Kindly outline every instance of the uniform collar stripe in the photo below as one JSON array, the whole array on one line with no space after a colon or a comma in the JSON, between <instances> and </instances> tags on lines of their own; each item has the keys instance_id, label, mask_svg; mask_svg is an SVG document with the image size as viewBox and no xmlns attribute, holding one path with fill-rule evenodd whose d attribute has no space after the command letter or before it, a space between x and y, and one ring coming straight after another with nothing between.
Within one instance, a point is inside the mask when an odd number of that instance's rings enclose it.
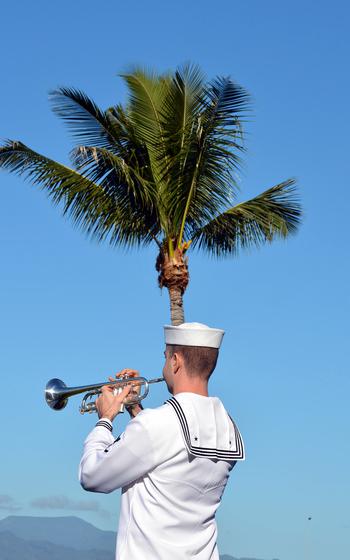
<instances>
[{"instance_id":1,"label":"uniform collar stripe","mask_svg":"<svg viewBox=\"0 0 350 560\"><path fill-rule=\"evenodd\" d=\"M234 426L236 449L235 451L223 450L212 448L199 447L191 445L190 434L186 418L186 417L179 402L174 397L165 402L170 404L176 413L183 433L187 449L192 455L217 459L240 460L244 459L244 451L242 438L236 425L230 416L230 419Z\"/></svg>"}]
</instances>

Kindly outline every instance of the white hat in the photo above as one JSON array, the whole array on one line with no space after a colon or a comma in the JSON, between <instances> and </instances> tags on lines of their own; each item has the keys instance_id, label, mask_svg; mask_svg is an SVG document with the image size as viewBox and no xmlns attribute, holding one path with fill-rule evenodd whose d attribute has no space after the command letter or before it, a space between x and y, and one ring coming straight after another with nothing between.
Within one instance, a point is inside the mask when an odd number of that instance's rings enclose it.
<instances>
[{"instance_id":1,"label":"white hat","mask_svg":"<svg viewBox=\"0 0 350 560\"><path fill-rule=\"evenodd\" d=\"M211 328L201 323L194 322L192 323L183 323L178 326L164 325L165 341L166 344L176 345L193 346L219 348L225 331L224 330Z\"/></svg>"}]
</instances>

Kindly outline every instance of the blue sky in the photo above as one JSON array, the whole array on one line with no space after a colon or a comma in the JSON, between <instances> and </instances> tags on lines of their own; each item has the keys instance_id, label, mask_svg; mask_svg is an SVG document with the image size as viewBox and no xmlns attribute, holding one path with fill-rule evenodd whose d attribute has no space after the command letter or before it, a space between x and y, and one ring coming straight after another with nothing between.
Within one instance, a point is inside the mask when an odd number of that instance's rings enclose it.
<instances>
[{"instance_id":1,"label":"blue sky","mask_svg":"<svg viewBox=\"0 0 350 560\"><path fill-rule=\"evenodd\" d=\"M73 142L63 124L50 110L47 91L62 85L81 88L103 108L125 99L125 88L118 74L136 62L163 71L189 60L199 64L209 78L228 74L251 92L254 107L247 128L247 154L240 180L242 201L293 175L297 178L305 216L298 236L220 262L196 252L189 252L191 283L185 297L186 320L203 322L226 329L220 360L211 385L211 393L220 396L240 427L246 444L247 460L234 470L218 514L220 552L241 556L288 560L327 560L345 557L350 545L349 482L349 361L348 134L349 120L348 31L349 9L345 2L234 2L162 2L154 0L126 4L108 0L99 5L89 0L27 3L22 0L2 7L0 29L2 41L0 138L18 139L49 156L66 163ZM3 390L1 410L2 442L0 515L78 515L104 529L116 529L119 495L102 496L84 493L77 481L77 469L83 441L96 417L81 417L77 411L79 399L72 399L65 411L55 414L43 403L43 389L48 379L57 375L71 385L99 382L123 367L136 367L147 377L159 376L163 361L163 324L169 322L168 295L157 288L155 268L156 248L127 252L89 241L48 201L46 194L17 177L1 171L0 239L1 247L0 304L0 368ZM156 386L147 402L150 407L160 405L167 397L164 387ZM122 430L126 419L117 419L115 431Z\"/></svg>"}]
</instances>

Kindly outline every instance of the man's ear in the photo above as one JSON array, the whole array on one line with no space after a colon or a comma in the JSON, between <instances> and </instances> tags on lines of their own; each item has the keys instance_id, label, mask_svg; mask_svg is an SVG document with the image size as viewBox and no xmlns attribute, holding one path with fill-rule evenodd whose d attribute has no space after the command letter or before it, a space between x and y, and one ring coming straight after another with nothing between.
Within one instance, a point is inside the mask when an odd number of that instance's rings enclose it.
<instances>
[{"instance_id":1,"label":"man's ear","mask_svg":"<svg viewBox=\"0 0 350 560\"><path fill-rule=\"evenodd\" d=\"M175 352L172 356L171 360L172 362L173 369L173 373L176 374L181 366L182 364L182 359L181 355Z\"/></svg>"}]
</instances>

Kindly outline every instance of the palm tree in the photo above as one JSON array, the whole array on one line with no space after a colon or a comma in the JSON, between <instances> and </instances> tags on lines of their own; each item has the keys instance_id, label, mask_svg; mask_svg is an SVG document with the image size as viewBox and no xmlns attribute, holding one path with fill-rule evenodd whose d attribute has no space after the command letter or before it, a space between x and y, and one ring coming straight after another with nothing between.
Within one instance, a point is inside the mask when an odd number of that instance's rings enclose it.
<instances>
[{"instance_id":1,"label":"palm tree","mask_svg":"<svg viewBox=\"0 0 350 560\"><path fill-rule=\"evenodd\" d=\"M262 244L296 232L301 219L301 209L295 194L295 182L291 179L278 184L247 201L237 203L238 189L236 179L244 149L243 143L242 116L249 106L249 96L242 87L227 77L218 77L207 83L199 67L187 64L172 73L158 74L137 67L122 75L128 88L129 97L125 106L118 104L103 111L84 92L71 88L61 88L51 93L53 109L70 127L78 145L71 153L72 167L68 167L34 151L19 141L7 141L0 149L0 166L24 176L47 191L54 204L62 203L63 213L69 215L75 224L98 241L108 240L111 244L131 247L156 243L159 251L156 263L159 286L169 290L172 323L178 325L184 321L183 296L189 280L187 251L191 245L219 257L237 254L239 249Z\"/></svg>"}]
</instances>

